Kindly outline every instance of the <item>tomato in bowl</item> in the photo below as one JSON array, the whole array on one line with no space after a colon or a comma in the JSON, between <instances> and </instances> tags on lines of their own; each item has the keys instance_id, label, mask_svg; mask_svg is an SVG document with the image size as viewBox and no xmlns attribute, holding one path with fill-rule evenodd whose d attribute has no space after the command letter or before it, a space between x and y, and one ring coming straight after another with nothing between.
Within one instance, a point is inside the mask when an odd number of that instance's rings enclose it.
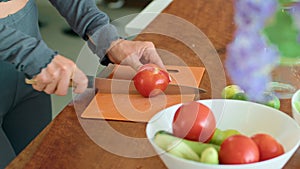
<instances>
[{"instance_id":1,"label":"tomato in bowl","mask_svg":"<svg viewBox=\"0 0 300 169\"><path fill-rule=\"evenodd\" d=\"M258 133L265 133L270 135L283 145L284 153L274 158L262 161L245 164L216 164L212 165L186 159L180 158L168 153L155 144L153 140L155 133L161 130L164 130L172 133L172 125L174 117L176 111L182 104L175 105L167 108L157 113L148 123L146 129L147 137L159 156L167 167L171 169L175 169L179 168L186 169L196 169L200 168L211 169L250 169L257 168L270 169L283 168L287 162L295 152L299 146L300 142L300 129L297 123L289 116L285 113L273 108L261 104L245 101L225 99L211 99L207 100L199 100L198 102L205 105L211 109L216 119L216 127L222 130L231 129L235 129L249 137L253 136Z\"/></svg>"}]
</instances>

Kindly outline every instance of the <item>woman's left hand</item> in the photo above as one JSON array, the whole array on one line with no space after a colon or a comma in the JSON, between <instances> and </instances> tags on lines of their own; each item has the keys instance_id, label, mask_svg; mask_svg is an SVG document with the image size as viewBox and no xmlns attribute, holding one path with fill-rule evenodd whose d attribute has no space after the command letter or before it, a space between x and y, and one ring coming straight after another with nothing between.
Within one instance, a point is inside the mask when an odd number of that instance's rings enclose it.
<instances>
[{"instance_id":1,"label":"woman's left hand","mask_svg":"<svg viewBox=\"0 0 300 169\"><path fill-rule=\"evenodd\" d=\"M131 66L133 69L137 70L144 64L150 63L155 64L160 67L160 68L165 69L165 67L152 42L144 41L132 41L119 39L120 40L113 41L108 51L108 56L111 61L118 64L127 65Z\"/></svg>"}]
</instances>

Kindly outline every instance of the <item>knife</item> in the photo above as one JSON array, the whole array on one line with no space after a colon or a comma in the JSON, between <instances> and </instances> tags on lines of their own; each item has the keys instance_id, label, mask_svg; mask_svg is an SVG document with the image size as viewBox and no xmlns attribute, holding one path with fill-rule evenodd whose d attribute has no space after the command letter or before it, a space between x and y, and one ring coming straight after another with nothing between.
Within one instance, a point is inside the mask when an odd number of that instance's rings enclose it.
<instances>
[{"instance_id":1,"label":"knife","mask_svg":"<svg viewBox=\"0 0 300 169\"><path fill-rule=\"evenodd\" d=\"M101 78L88 75L87 74L88 82L88 88L95 88L101 93L123 94L138 94L138 92L136 89L132 80L116 79ZM206 93L206 90L200 88L189 86L173 84L169 84L164 92L166 94L172 95L181 94L195 94ZM32 84L36 83L35 79L27 79L24 81L28 84ZM70 87L72 87L74 83L70 82Z\"/></svg>"}]
</instances>

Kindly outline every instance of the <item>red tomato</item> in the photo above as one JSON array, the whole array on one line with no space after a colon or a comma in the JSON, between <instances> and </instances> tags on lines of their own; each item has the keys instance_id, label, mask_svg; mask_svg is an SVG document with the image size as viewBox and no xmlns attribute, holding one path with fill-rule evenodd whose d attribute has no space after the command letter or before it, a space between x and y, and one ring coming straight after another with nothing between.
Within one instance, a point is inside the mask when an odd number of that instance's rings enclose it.
<instances>
[{"instance_id":1,"label":"red tomato","mask_svg":"<svg viewBox=\"0 0 300 169\"><path fill-rule=\"evenodd\" d=\"M216 128L216 121L214 115L210 109L206 106L201 103L194 101L190 102L188 102L183 104L176 110L172 124L173 134L178 137L183 138L190 140L204 142L209 142L211 139Z\"/></svg>"},{"instance_id":2,"label":"red tomato","mask_svg":"<svg viewBox=\"0 0 300 169\"><path fill-rule=\"evenodd\" d=\"M143 66L142 66L133 79L135 87L140 94L145 97L150 97L155 96L159 94L166 89L169 83L170 83L170 79L169 74L165 71L152 64L147 64Z\"/></svg>"},{"instance_id":3,"label":"red tomato","mask_svg":"<svg viewBox=\"0 0 300 169\"><path fill-rule=\"evenodd\" d=\"M219 159L221 164L244 164L258 162L259 160L259 150L255 142L249 137L239 134L231 136L224 140L220 147L219 155Z\"/></svg>"},{"instance_id":4,"label":"red tomato","mask_svg":"<svg viewBox=\"0 0 300 169\"><path fill-rule=\"evenodd\" d=\"M259 149L260 155L260 161L267 160L278 156L284 154L284 150L282 145L276 141L277 140L270 135L262 133L258 133L260 134L256 134L251 137L252 139L257 145Z\"/></svg>"}]
</instances>

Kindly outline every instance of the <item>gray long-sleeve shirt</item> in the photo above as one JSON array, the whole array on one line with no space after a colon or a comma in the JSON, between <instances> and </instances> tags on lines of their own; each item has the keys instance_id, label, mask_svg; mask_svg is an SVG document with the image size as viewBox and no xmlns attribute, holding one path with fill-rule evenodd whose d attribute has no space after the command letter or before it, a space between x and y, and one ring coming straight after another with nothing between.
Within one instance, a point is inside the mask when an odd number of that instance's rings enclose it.
<instances>
[{"instance_id":1,"label":"gray long-sleeve shirt","mask_svg":"<svg viewBox=\"0 0 300 169\"><path fill-rule=\"evenodd\" d=\"M32 77L40 72L42 68L46 67L56 54L54 50L50 49L41 38L38 26L38 16L34 0L29 0L25 7L16 13L8 16L5 18L0 19L0 60L9 62L15 65L16 69L25 73L28 77ZM111 43L113 41L119 38L116 29L109 23L109 19L107 15L99 10L95 4L95 0L49 0L52 4L67 21L74 31L81 37L88 42L90 49L102 59Z\"/></svg>"}]
</instances>

